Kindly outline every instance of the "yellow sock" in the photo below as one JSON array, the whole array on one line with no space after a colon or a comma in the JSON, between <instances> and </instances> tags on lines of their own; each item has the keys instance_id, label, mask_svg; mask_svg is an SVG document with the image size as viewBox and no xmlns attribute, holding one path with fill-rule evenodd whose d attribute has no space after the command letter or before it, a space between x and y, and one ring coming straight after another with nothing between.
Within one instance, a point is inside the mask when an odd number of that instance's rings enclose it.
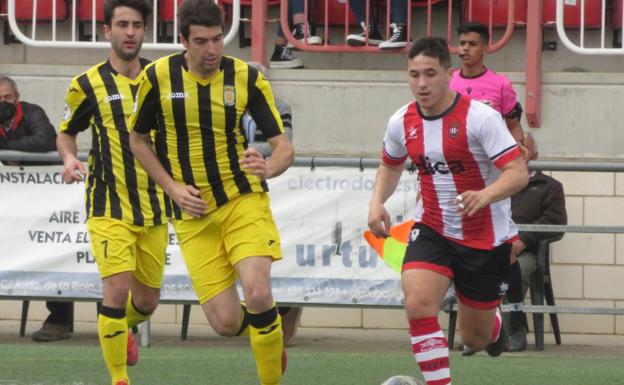
<instances>
[{"instance_id":1,"label":"yellow sock","mask_svg":"<svg viewBox=\"0 0 624 385\"><path fill-rule=\"evenodd\" d=\"M131 292L128 297L128 301L126 305L126 317L128 325L128 328L131 328L150 318L152 314L147 314L137 309L132 301L132 297Z\"/></svg>"},{"instance_id":2,"label":"yellow sock","mask_svg":"<svg viewBox=\"0 0 624 385\"><path fill-rule=\"evenodd\" d=\"M102 306L98 318L98 333L103 356L110 375L111 376L113 385L118 381L126 381L129 385L126 362L127 358L127 349L128 327L124 309L118 309Z\"/></svg>"},{"instance_id":3,"label":"yellow sock","mask_svg":"<svg viewBox=\"0 0 624 385\"><path fill-rule=\"evenodd\" d=\"M281 319L275 307L265 312L258 314L250 313L250 338L251 346L256 362L259 376L262 385L279 385L282 375L282 364L283 342Z\"/></svg>"}]
</instances>

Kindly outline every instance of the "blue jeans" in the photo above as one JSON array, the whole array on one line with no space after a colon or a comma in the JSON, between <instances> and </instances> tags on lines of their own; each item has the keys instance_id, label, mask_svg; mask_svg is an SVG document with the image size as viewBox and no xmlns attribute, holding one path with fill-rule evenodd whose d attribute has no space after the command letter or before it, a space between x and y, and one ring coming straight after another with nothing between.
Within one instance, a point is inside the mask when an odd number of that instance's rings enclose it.
<instances>
[{"instance_id":1,"label":"blue jeans","mask_svg":"<svg viewBox=\"0 0 624 385\"><path fill-rule=\"evenodd\" d=\"M292 25L292 16L295 14L300 14L304 13L304 0L288 0L288 16L289 20L288 21L289 25ZM277 28L277 33L276 31L277 36L283 38L285 37L283 31L281 27L281 22L279 22Z\"/></svg>"},{"instance_id":2,"label":"blue jeans","mask_svg":"<svg viewBox=\"0 0 624 385\"><path fill-rule=\"evenodd\" d=\"M407 25L407 0L389 0L391 7L391 23ZM365 22L366 18L366 0L349 0L349 4L351 9L357 17L359 23ZM377 26L377 19L373 16L371 10L370 19L370 26ZM372 5L373 0L370 1Z\"/></svg>"}]
</instances>

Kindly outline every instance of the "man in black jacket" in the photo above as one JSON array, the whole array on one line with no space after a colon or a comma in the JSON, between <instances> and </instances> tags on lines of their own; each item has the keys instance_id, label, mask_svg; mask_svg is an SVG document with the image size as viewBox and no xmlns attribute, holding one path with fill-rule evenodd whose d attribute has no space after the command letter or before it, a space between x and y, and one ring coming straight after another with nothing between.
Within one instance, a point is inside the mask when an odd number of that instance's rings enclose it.
<instances>
[{"instance_id":1,"label":"man in black jacket","mask_svg":"<svg viewBox=\"0 0 624 385\"><path fill-rule=\"evenodd\" d=\"M11 78L4 76L0 76L0 149L9 150L35 152L42 152L53 151L57 148L55 146L56 132L45 112L40 106L30 103L24 102L19 100L19 94L16 84Z\"/></svg>"},{"instance_id":2,"label":"man in black jacket","mask_svg":"<svg viewBox=\"0 0 624 385\"><path fill-rule=\"evenodd\" d=\"M56 150L56 132L45 112L40 106L34 104L21 101L15 80L5 76L0 76L0 150L10 150L30 152L44 152ZM50 312L41 329L32 334L32 338L36 341L54 341L69 338L69 324L72 318L73 306L72 302L47 302L46 307ZM12 165L19 165L25 162L5 162Z\"/></svg>"},{"instance_id":3,"label":"man in black jacket","mask_svg":"<svg viewBox=\"0 0 624 385\"><path fill-rule=\"evenodd\" d=\"M522 301L525 296L529 286L531 277L536 270L537 262L536 258L539 241L543 239L553 238L562 235L561 233L531 232L525 231L519 233L519 239L512 244L511 258L512 266L507 297L509 303L513 309L510 314L509 351L523 351L526 347L526 319L522 307ZM562 184L558 181L538 170L532 170L529 174L529 183L524 189L512 197L511 201L513 222L520 224L536 224L563 225L567 224L567 216L565 204L565 196ZM533 136L528 133L525 137L525 143L529 158L527 162L537 159L538 155L537 147Z\"/></svg>"}]
</instances>

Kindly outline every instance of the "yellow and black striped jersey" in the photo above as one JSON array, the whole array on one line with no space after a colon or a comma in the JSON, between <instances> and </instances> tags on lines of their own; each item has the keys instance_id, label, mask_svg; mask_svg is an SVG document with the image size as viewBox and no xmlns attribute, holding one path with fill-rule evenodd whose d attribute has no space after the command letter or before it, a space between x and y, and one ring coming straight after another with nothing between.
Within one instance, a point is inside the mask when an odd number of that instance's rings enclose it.
<instances>
[{"instance_id":1,"label":"yellow and black striped jersey","mask_svg":"<svg viewBox=\"0 0 624 385\"><path fill-rule=\"evenodd\" d=\"M130 119L130 126L139 133L148 133L151 129L158 128L156 152L164 167L176 182L194 186L200 190L202 197L207 203L209 212L242 194L268 190L266 183L257 176L246 173L240 166L239 162L248 143L241 125L242 117L247 109L268 139L283 133L282 121L274 103L274 97L269 83L261 73L240 59L224 56L219 70L207 79L200 79L189 70L183 53L178 53L155 61L146 68L137 96L137 109ZM176 207L173 214L177 218L185 218Z\"/></svg>"},{"instance_id":2,"label":"yellow and black striped jersey","mask_svg":"<svg viewBox=\"0 0 624 385\"><path fill-rule=\"evenodd\" d=\"M88 128L92 129L92 146L89 153L88 166L89 171L86 183L86 211L88 217L108 217L118 219L130 224L145 226L166 223L172 212L172 206L170 200L148 175L131 153L129 141L128 119L133 109L141 75L134 80L117 73L110 63L106 61L92 67L84 73L73 78L66 96L66 106L60 126L61 132L74 136ZM149 62L141 58L141 62L143 69Z\"/></svg>"}]
</instances>

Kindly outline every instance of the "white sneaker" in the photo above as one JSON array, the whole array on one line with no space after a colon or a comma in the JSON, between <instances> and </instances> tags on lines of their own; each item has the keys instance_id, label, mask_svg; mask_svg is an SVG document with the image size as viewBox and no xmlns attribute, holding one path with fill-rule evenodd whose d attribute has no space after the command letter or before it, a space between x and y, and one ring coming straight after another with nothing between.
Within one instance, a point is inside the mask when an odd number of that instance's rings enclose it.
<instances>
[{"instance_id":1,"label":"white sneaker","mask_svg":"<svg viewBox=\"0 0 624 385\"><path fill-rule=\"evenodd\" d=\"M308 24L299 23L301 24L296 24L292 32L293 35L297 41L304 44L313 45L322 45L322 39L318 36L312 35ZM288 43L287 46L289 48L296 48L290 43ZM307 26L307 39L306 36L306 28Z\"/></svg>"},{"instance_id":2,"label":"white sneaker","mask_svg":"<svg viewBox=\"0 0 624 385\"><path fill-rule=\"evenodd\" d=\"M380 43L379 48L383 50L386 49L396 49L406 47L408 38L407 35L407 25L399 25L391 23L392 33L389 39Z\"/></svg>"}]
</instances>

